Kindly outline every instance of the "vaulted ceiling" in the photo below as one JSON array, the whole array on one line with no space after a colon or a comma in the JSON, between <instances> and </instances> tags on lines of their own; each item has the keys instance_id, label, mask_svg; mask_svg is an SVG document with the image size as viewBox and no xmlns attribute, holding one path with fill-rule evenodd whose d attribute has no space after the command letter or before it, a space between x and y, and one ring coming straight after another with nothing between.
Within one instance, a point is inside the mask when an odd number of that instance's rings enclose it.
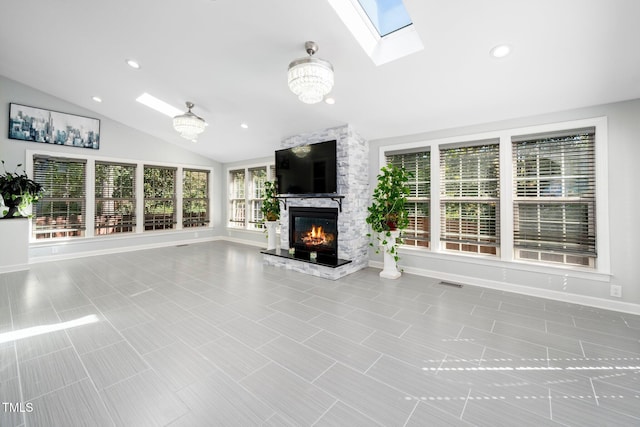
<instances>
[{"instance_id":1,"label":"vaulted ceiling","mask_svg":"<svg viewBox=\"0 0 640 427\"><path fill-rule=\"evenodd\" d=\"M368 140L501 120L624 100L640 98L640 0L546 0L526 1L500 0L404 0L425 50L376 67L326 0L27 0L3 2L0 30L0 74L221 162L227 162L271 155L283 137L349 123ZM306 40L316 41L320 48L316 56L331 61L335 69L334 105L302 103L287 89L286 68L292 60L306 55L303 47ZM195 112L210 124L196 144L181 138L172 128L170 119L134 101L145 91L181 109L187 100L196 103ZM513 54L499 60L488 55L490 48L505 42L513 47ZM135 71L125 64L130 57L140 62L141 68ZM92 96L101 96L103 103L93 102ZM245 121L249 129L239 127Z\"/></svg>"}]
</instances>

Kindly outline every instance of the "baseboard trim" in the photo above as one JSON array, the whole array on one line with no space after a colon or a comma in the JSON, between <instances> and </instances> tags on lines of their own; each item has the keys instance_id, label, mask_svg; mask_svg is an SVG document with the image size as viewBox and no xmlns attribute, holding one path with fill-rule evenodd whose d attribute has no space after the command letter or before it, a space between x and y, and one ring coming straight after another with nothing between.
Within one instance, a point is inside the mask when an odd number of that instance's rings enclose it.
<instances>
[{"instance_id":1,"label":"baseboard trim","mask_svg":"<svg viewBox=\"0 0 640 427\"><path fill-rule=\"evenodd\" d=\"M531 296L588 306L631 314L640 315L640 305L631 303L569 293L551 290L534 288L526 286L494 281L467 276L411 267L403 267L404 272L421 276L433 278L446 281L483 287L490 289L506 291ZM375 268L383 269L383 263L379 261L369 261L369 266Z\"/></svg>"},{"instance_id":2,"label":"baseboard trim","mask_svg":"<svg viewBox=\"0 0 640 427\"><path fill-rule=\"evenodd\" d=\"M8 273L27 270L30 268L28 264L17 264L15 265L0 267L0 274L4 273Z\"/></svg>"},{"instance_id":3,"label":"baseboard trim","mask_svg":"<svg viewBox=\"0 0 640 427\"><path fill-rule=\"evenodd\" d=\"M220 236L219 240L223 240L235 243L247 245L256 247L264 249L267 247L266 240L266 238L264 243L257 242L252 240L247 240L235 237L225 236Z\"/></svg>"},{"instance_id":4,"label":"baseboard trim","mask_svg":"<svg viewBox=\"0 0 640 427\"><path fill-rule=\"evenodd\" d=\"M57 261L102 255L122 253L151 249L189 244L201 243L222 240L226 238L219 236L212 236L212 237L192 239L186 239L167 242L157 242L150 244L144 244L107 249L82 252L77 252L66 254L51 255L34 257L30 258L29 264L34 264L46 262Z\"/></svg>"}]
</instances>

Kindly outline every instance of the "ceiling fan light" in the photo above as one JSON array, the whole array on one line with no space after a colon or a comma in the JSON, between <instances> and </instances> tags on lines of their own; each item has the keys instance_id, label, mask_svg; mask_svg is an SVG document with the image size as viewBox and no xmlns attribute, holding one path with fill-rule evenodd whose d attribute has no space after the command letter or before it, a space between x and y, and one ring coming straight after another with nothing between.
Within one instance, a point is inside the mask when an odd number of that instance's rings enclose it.
<instances>
[{"instance_id":1,"label":"ceiling fan light","mask_svg":"<svg viewBox=\"0 0 640 427\"><path fill-rule=\"evenodd\" d=\"M288 69L288 84L291 91L299 97L300 101L309 104L314 104L322 101L327 94L332 90L334 83L334 72L332 64L328 61L313 57L313 55L318 49L317 43L311 42L306 42L305 45L309 57L297 59L291 62Z\"/></svg>"},{"instance_id":2,"label":"ceiling fan light","mask_svg":"<svg viewBox=\"0 0 640 427\"><path fill-rule=\"evenodd\" d=\"M206 126L206 122L201 118L194 114L191 110L194 106L194 104L190 102L185 102L188 109L186 113L173 117L173 128L184 138L195 142L197 138L204 130Z\"/></svg>"}]
</instances>

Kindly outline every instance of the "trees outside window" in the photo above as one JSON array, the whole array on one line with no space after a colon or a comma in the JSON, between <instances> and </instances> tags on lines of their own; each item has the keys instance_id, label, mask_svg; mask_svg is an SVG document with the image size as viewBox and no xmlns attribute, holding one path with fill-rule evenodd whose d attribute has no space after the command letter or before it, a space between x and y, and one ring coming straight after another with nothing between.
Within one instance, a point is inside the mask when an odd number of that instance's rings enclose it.
<instances>
[{"instance_id":1,"label":"trees outside window","mask_svg":"<svg viewBox=\"0 0 640 427\"><path fill-rule=\"evenodd\" d=\"M183 174L183 198L182 217L183 227L201 227L206 226L209 222L209 207L210 203L209 198L209 171L203 170L184 169Z\"/></svg>"},{"instance_id":2,"label":"trees outside window","mask_svg":"<svg viewBox=\"0 0 640 427\"><path fill-rule=\"evenodd\" d=\"M175 192L176 168L169 167L149 166L144 166L144 230L153 230L174 229L176 222L176 197Z\"/></svg>"},{"instance_id":3,"label":"trees outside window","mask_svg":"<svg viewBox=\"0 0 640 427\"><path fill-rule=\"evenodd\" d=\"M95 235L135 232L136 223L136 165L105 162L95 162Z\"/></svg>"}]
</instances>

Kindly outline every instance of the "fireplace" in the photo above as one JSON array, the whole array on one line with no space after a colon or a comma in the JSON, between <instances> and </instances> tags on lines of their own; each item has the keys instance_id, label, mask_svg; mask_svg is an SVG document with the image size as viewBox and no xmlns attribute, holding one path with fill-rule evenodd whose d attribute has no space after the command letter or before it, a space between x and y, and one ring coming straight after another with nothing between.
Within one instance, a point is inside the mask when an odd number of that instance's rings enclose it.
<instances>
[{"instance_id":1,"label":"fireplace","mask_svg":"<svg viewBox=\"0 0 640 427\"><path fill-rule=\"evenodd\" d=\"M339 201L329 195L314 195L310 197L287 197L280 215L281 229L279 248L263 251L264 265L281 268L331 280L335 280L367 267L369 262L369 242L367 237L368 227L365 220L369 201L369 145L349 124L307 134L290 136L282 141L282 148L289 148L328 141L336 140L337 194L344 197ZM301 241L295 244L296 234L292 234L293 229L298 230L302 224L298 221L299 227L290 219L290 211L303 208L303 216L311 217L321 221L338 220L330 225L322 222L310 225L313 233L313 225L321 225L324 233L336 234L330 244L316 245L317 259L311 260L310 249ZM317 208L309 213L306 208ZM328 212L332 217L323 216ZM296 240L301 240L299 234Z\"/></svg>"},{"instance_id":2,"label":"fireplace","mask_svg":"<svg viewBox=\"0 0 640 427\"><path fill-rule=\"evenodd\" d=\"M318 261L335 262L338 257L338 208L297 207L289 207L289 247L295 249L296 257L305 258L309 258L312 252L316 253Z\"/></svg>"}]
</instances>

